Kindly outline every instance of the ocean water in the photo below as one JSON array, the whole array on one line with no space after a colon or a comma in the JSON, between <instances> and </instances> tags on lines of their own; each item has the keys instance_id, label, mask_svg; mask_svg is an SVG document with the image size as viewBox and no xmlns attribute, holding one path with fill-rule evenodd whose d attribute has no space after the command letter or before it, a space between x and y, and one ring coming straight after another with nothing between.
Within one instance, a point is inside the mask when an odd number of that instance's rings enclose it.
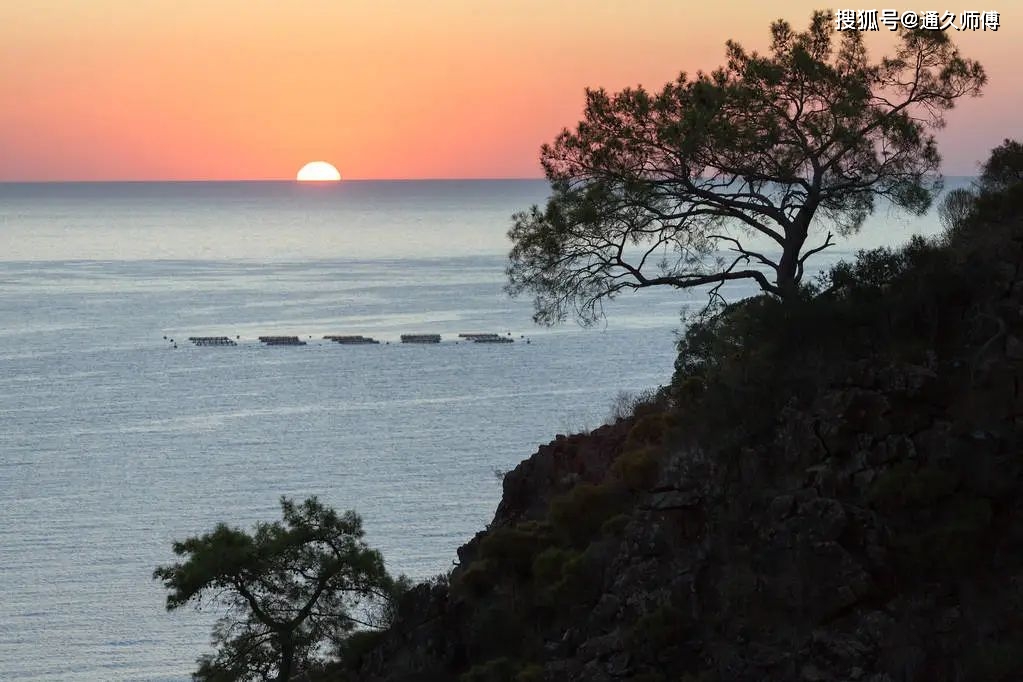
<instances>
[{"instance_id":1,"label":"ocean water","mask_svg":"<svg viewBox=\"0 0 1023 682\"><path fill-rule=\"evenodd\" d=\"M670 379L680 308L701 306L703 294L648 290L610 304L607 324L586 330L570 324L551 330L532 327L530 301L509 299L502 291L510 214L544 200L547 185L537 181L439 182L347 182L331 186L265 183L0 184L0 680L187 680L197 656L205 652L215 612L164 612L162 587L150 578L155 565L172 561L171 543L225 521L245 527L278 516L278 496L317 496L338 509L354 508L363 516L369 542L383 552L390 569L421 580L449 569L457 548L490 520L500 496L499 472L513 467L554 435L600 425L618 391L650 389ZM881 211L858 236L819 260L822 265L866 246L899 243L914 232L935 233L936 218L896 219ZM497 345L455 343L458 332L509 332L516 343ZM384 342L374 346L339 346L320 339L331 333L370 335ZM237 347L196 348L185 339L196 334L238 337ZM263 347L255 337L266 334L301 335L306 347ZM400 333L442 333L440 345L413 346L397 343ZM741 284L725 292L734 299L753 291Z\"/></svg>"}]
</instances>

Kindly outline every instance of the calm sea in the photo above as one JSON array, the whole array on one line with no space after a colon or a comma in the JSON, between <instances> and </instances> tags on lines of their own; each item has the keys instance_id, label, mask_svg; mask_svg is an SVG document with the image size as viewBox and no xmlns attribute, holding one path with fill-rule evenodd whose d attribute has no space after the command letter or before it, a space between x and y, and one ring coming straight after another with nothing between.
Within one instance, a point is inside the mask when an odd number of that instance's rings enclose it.
<instances>
[{"instance_id":1,"label":"calm sea","mask_svg":"<svg viewBox=\"0 0 1023 682\"><path fill-rule=\"evenodd\" d=\"M450 568L457 547L489 521L501 493L497 472L512 468L555 434L600 425L618 391L652 388L669 379L681 307L701 305L702 295L651 290L611 304L606 326L534 329L529 301L510 300L502 291L510 214L546 198L546 184L535 181L432 182L347 182L331 186L265 183L0 184L0 680L186 680L207 643L215 613L165 613L162 588L150 578L155 565L172 561L170 543L224 521L243 526L277 517L279 496L317 496L338 509L354 508L363 516L370 543L383 551L391 570L424 579ZM899 221L881 213L855 240L828 255L831 260L858 247L901 242L911 233L936 231L934 216ZM458 332L509 332L516 343L497 345L455 343ZM323 334L365 334L384 341L378 346L343 347L321 340ZM264 348L255 338L263 334L300 335L308 346ZM196 348L185 338L200 335L239 337L237 347ZM397 343L401 333L442 333L440 345L412 346Z\"/></svg>"}]
</instances>

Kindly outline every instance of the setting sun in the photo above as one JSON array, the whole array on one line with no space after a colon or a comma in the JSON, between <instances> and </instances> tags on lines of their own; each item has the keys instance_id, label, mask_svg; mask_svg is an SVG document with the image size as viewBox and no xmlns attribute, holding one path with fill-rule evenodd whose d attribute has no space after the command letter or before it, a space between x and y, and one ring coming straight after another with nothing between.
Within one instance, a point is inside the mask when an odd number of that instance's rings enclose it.
<instances>
[{"instance_id":1,"label":"setting sun","mask_svg":"<svg viewBox=\"0 0 1023 682\"><path fill-rule=\"evenodd\" d=\"M323 161L314 161L306 164L297 172L296 180L305 182L310 181L314 182L335 181L339 181L341 178L339 171L331 164Z\"/></svg>"}]
</instances>

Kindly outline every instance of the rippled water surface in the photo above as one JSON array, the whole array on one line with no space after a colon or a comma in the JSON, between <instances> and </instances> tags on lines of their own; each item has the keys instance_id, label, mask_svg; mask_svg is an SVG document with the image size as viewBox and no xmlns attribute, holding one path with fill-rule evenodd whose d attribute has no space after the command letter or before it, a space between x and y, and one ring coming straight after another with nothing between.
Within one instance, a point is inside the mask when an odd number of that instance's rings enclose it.
<instances>
[{"instance_id":1,"label":"rippled water surface","mask_svg":"<svg viewBox=\"0 0 1023 682\"><path fill-rule=\"evenodd\" d=\"M449 569L457 548L490 519L501 492L495 470L508 470L555 434L600 424L618 391L651 388L669 379L681 305L703 301L698 294L648 290L610 306L608 324L595 329L531 327L529 302L509 300L502 290L509 215L545 198L546 185L534 181L349 183L326 187L279 183L0 185L0 680L185 680L205 647L214 613L165 613L161 587L150 579L154 566L171 560L170 543L224 520L243 526L278 515L277 497L317 495L339 509L354 508L363 515L370 543L382 549L391 569L420 579ZM880 217L832 259L856 246L900 242L913 231L934 232L933 217L893 224ZM516 343L496 345L455 344L458 332L510 332ZM373 335L384 344L343 348L320 339L330 333ZM254 339L261 334L301 334L306 347L264 347ZM192 335L238 336L237 347L196 348L185 340ZM441 333L446 341L430 346L401 345L398 336L410 332Z\"/></svg>"}]
</instances>

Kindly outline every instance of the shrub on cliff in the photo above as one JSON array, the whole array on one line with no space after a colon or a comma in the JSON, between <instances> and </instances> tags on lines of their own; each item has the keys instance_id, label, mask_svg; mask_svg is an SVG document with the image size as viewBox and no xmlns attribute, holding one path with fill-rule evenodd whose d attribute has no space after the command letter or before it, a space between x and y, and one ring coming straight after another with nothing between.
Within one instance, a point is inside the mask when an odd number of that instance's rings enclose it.
<instances>
[{"instance_id":1,"label":"shrub on cliff","mask_svg":"<svg viewBox=\"0 0 1023 682\"><path fill-rule=\"evenodd\" d=\"M1004 168L997 175L1001 184L988 186L970 202L957 226L938 239L912 238L904 247L860 251L852 261L839 263L813 283L802 287L800 296L783 302L769 296L759 296L730 305L711 307L692 318L680 340L671 391L674 402L687 415L687 427L752 429L769 426L787 402L811 394L836 378L835 371L844 371L842 358L858 357L926 364L932 356L949 356L968 346L980 346L999 335L1005 324L1000 313L978 299L1012 287L1016 280L1022 243L1019 216L1023 210L1023 181L1006 184L1013 174ZM1000 166L1012 166L1003 157Z\"/></svg>"},{"instance_id":2,"label":"shrub on cliff","mask_svg":"<svg viewBox=\"0 0 1023 682\"><path fill-rule=\"evenodd\" d=\"M1023 205L1023 144L1014 140L1006 139L1002 144L995 148L982 166L980 175L972 187L955 189L947 194L939 207L939 216L948 238L961 237L960 232L972 233L979 224L993 220L1003 220L1019 213Z\"/></svg>"}]
</instances>

